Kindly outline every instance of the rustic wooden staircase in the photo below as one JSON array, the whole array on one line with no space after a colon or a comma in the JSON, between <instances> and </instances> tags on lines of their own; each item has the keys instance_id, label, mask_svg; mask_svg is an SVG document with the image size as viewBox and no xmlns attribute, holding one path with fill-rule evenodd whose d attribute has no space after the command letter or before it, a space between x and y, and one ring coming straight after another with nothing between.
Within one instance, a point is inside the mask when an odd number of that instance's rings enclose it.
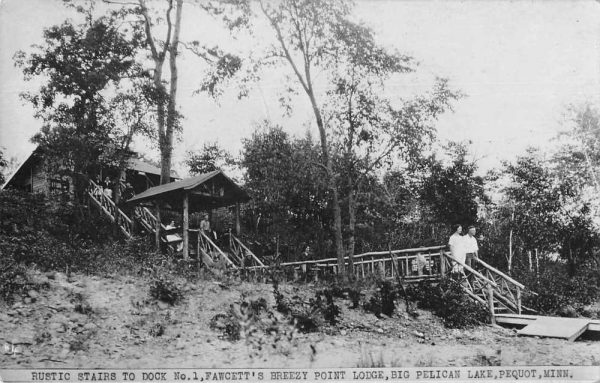
<instances>
[{"instance_id":1,"label":"rustic wooden staircase","mask_svg":"<svg viewBox=\"0 0 600 383\"><path fill-rule=\"evenodd\" d=\"M229 238L229 251L238 266L242 267L265 266L263 262L239 239L230 232L227 234Z\"/></svg>"},{"instance_id":2,"label":"rustic wooden staircase","mask_svg":"<svg viewBox=\"0 0 600 383\"><path fill-rule=\"evenodd\" d=\"M89 187L87 193L91 202L109 218L112 222L116 222L122 232L127 238L131 238L133 235L133 222L123 211L118 208L111 198L106 195L101 187L91 180L89 182Z\"/></svg>"},{"instance_id":3,"label":"rustic wooden staircase","mask_svg":"<svg viewBox=\"0 0 600 383\"><path fill-rule=\"evenodd\" d=\"M526 289L524 285L480 259L474 259L472 267L456 259L448 252L444 252L441 261L445 263L448 271L454 269L456 265L460 266L461 272L450 273L450 277L459 281L466 294L476 301L487 307L492 315L512 313L520 315L524 313L534 313L536 311L522 304L522 294ZM531 291L526 291L530 294L536 294Z\"/></svg>"}]
</instances>

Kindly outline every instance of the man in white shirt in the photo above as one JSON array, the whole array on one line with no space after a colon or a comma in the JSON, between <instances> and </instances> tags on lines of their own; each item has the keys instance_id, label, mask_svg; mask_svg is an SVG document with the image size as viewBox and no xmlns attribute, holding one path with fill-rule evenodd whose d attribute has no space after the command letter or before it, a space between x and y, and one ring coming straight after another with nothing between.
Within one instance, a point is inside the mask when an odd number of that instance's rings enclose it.
<instances>
[{"instance_id":1,"label":"man in white shirt","mask_svg":"<svg viewBox=\"0 0 600 383\"><path fill-rule=\"evenodd\" d=\"M464 237L461 235L462 231L462 225L454 225L453 228L454 232L450 237L448 244L450 249L451 254L454 258L463 263L465 262L465 253L463 250L463 241ZM454 272L461 272L463 268L461 264L455 264L452 270Z\"/></svg>"},{"instance_id":2,"label":"man in white shirt","mask_svg":"<svg viewBox=\"0 0 600 383\"><path fill-rule=\"evenodd\" d=\"M466 264L470 267L472 267L472 258L478 258L478 250L479 250L476 238L475 239L476 230L474 226L469 226L467 235L463 239L464 246L464 250L466 254Z\"/></svg>"}]
</instances>

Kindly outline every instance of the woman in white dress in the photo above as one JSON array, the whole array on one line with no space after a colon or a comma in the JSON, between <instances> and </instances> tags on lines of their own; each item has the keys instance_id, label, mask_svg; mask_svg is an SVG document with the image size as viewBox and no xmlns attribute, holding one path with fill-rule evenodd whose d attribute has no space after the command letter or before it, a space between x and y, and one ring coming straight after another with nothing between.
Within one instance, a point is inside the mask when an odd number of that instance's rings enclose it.
<instances>
[{"instance_id":1,"label":"woman in white dress","mask_svg":"<svg viewBox=\"0 0 600 383\"><path fill-rule=\"evenodd\" d=\"M456 225L452 227L454 230L452 235L451 235L448 243L450 250L451 255L457 260L464 264L466 259L466 254L464 250L464 237L461 235L462 231L462 225ZM452 272L462 272L464 267L456 262L453 267Z\"/></svg>"}]
</instances>

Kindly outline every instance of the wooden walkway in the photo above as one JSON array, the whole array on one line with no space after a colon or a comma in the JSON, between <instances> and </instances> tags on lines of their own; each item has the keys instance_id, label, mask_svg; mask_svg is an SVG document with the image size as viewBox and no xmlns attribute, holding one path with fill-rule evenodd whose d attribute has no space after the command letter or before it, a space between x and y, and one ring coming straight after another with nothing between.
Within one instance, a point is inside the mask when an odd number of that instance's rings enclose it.
<instances>
[{"instance_id":1,"label":"wooden walkway","mask_svg":"<svg viewBox=\"0 0 600 383\"><path fill-rule=\"evenodd\" d=\"M600 319L576 318L568 318L534 315L498 314L495 318L497 324L521 327L518 334L524 336L556 337L573 341L586 332L590 332L600 334Z\"/></svg>"},{"instance_id":2,"label":"wooden walkway","mask_svg":"<svg viewBox=\"0 0 600 383\"><path fill-rule=\"evenodd\" d=\"M519 335L563 338L573 341L586 331L596 332L600 333L600 320L592 320L576 318L560 318L525 314L535 312L521 304L523 293L534 294L514 279L480 260L476 260L472 268L452 257L446 250L446 246L427 247L366 253L355 255L352 259L355 277L359 279L374 277L385 279L401 279L407 283L414 283L426 280L439 280L447 275L459 279L466 294L487 308L492 323L522 327L519 331ZM197 240L189 244L195 254L208 266L220 264L225 268L236 269L245 277L263 279L275 273L282 279L295 280L311 278L315 281L338 274L338 259L334 258L290 262L267 266L247 247L237 238L229 233L229 248L224 251L220 248L204 233L199 230L188 229L188 234ZM88 195L93 203L114 222L118 224L125 236L130 239L133 235L133 220L118 208L110 198L106 196L98 185L90 181ZM139 206L135 209L134 219L140 223L142 227L151 233L155 232L158 220L147 208ZM160 237L174 253L180 240L172 242L167 234ZM344 267L348 267L350 260L347 256L344 260ZM161 225L162 233L169 234L165 226ZM459 269L460 273L452 272Z\"/></svg>"}]
</instances>

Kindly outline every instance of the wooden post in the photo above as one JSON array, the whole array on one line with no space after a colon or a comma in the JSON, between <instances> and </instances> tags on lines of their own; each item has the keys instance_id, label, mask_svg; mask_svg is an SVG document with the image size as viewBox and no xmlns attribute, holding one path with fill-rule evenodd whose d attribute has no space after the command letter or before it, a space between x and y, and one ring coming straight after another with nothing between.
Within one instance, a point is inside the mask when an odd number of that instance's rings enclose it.
<instances>
[{"instance_id":1,"label":"wooden post","mask_svg":"<svg viewBox=\"0 0 600 383\"><path fill-rule=\"evenodd\" d=\"M531 273L533 268L532 263L532 255L530 250L528 250L528 258L529 270Z\"/></svg>"},{"instance_id":2,"label":"wooden post","mask_svg":"<svg viewBox=\"0 0 600 383\"><path fill-rule=\"evenodd\" d=\"M495 324L496 323L495 319L494 298L494 291L492 286L489 283L485 286L487 287L489 312L490 316L490 320L491 324Z\"/></svg>"},{"instance_id":3,"label":"wooden post","mask_svg":"<svg viewBox=\"0 0 600 383\"><path fill-rule=\"evenodd\" d=\"M189 258L189 193L184 191L183 202L183 258L188 261Z\"/></svg>"},{"instance_id":4,"label":"wooden post","mask_svg":"<svg viewBox=\"0 0 600 383\"><path fill-rule=\"evenodd\" d=\"M440 249L439 257L440 255L440 273L443 279L446 273L446 269L445 256L442 249L441 251Z\"/></svg>"},{"instance_id":5,"label":"wooden post","mask_svg":"<svg viewBox=\"0 0 600 383\"><path fill-rule=\"evenodd\" d=\"M517 292L516 290L517 295L516 297L517 301L517 310L519 315L523 314L522 313L521 298L521 291L520 287L517 286Z\"/></svg>"},{"instance_id":6,"label":"wooden post","mask_svg":"<svg viewBox=\"0 0 600 383\"><path fill-rule=\"evenodd\" d=\"M240 236L241 229L240 220L240 204L238 201L235 205L235 230L236 236Z\"/></svg>"},{"instance_id":7,"label":"wooden post","mask_svg":"<svg viewBox=\"0 0 600 383\"><path fill-rule=\"evenodd\" d=\"M158 201L155 203L156 211L155 234L155 240L157 249L160 253L161 245L161 232L160 234L161 228L161 221L160 208L160 204Z\"/></svg>"}]
</instances>

